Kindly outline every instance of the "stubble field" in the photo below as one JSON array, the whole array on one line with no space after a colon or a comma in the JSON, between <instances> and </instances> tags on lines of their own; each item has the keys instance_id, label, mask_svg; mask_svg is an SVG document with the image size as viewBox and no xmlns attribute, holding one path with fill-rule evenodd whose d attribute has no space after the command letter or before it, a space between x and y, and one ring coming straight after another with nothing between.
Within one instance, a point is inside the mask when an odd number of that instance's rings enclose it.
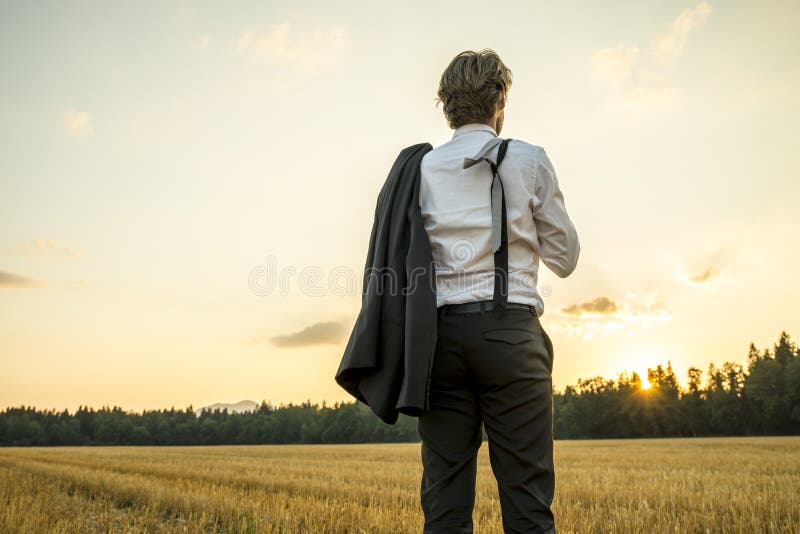
<instances>
[{"instance_id":1,"label":"stubble field","mask_svg":"<svg viewBox=\"0 0 800 534\"><path fill-rule=\"evenodd\" d=\"M417 498L421 472L419 443L405 444L217 446L211 447L108 447L0 448L0 532L195 532L346 533L421 532L423 517ZM555 441L556 495L553 507L559 533L694 533L800 533L800 437L721 438ZM480 452L475 514L475 533L502 533L497 489L484 442Z\"/></svg>"}]
</instances>

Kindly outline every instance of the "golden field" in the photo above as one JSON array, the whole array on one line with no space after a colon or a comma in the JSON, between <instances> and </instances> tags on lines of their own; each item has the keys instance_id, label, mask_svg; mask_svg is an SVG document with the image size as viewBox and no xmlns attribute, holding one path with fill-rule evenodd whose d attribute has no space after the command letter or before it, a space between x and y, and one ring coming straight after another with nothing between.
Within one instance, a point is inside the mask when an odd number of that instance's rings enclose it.
<instances>
[{"instance_id":1,"label":"golden field","mask_svg":"<svg viewBox=\"0 0 800 534\"><path fill-rule=\"evenodd\" d=\"M188 532L345 533L420 532L423 519L417 496L421 473L419 443L407 444L217 446L201 447L102 447L0 448L0 532ZM719 438L555 441L556 495L553 507L559 533L639 532L648 533L800 533L800 437L735 437ZM475 533L502 533L497 488L489 463L486 441L480 451L475 513Z\"/></svg>"}]
</instances>

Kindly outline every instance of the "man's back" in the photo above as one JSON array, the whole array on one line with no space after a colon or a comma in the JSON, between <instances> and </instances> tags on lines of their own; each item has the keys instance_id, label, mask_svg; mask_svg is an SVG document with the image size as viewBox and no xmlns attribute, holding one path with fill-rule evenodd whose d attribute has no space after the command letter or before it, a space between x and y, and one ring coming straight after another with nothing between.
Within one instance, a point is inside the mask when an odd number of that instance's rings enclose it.
<instances>
[{"instance_id":1,"label":"man's back","mask_svg":"<svg viewBox=\"0 0 800 534\"><path fill-rule=\"evenodd\" d=\"M490 199L491 171L482 164L463 169L463 159L477 153L484 144L497 136L493 127L483 123L468 123L454 130L452 139L427 153L421 163L420 205L436 268L437 306L488 299L492 297L494 260L490 245L492 219ZM509 290L508 301L533 305L541 317L544 310L543 302L536 290L538 276L539 258L558 276L566 277L576 268L580 247L576 231L567 213L555 172L543 148L513 138L509 143L507 154L499 169L506 197L509 263ZM486 157L494 161L498 152L495 146Z\"/></svg>"},{"instance_id":2,"label":"man's back","mask_svg":"<svg viewBox=\"0 0 800 534\"><path fill-rule=\"evenodd\" d=\"M425 407L418 415L417 429L420 437L423 472L419 485L424 534L472 533L478 454L482 441L482 426L487 434L492 470L496 478L504 532L537 532L557 534L551 505L556 490L553 456L553 343L539 319L544 307L535 290L539 259L559 276L568 276L576 267L579 251L578 237L568 216L552 165L543 149L520 140L500 138L512 73L492 49L460 52L443 72L437 94L450 127L455 130L451 140L434 149L429 142L416 146L423 151L414 166L414 193L399 204L397 236L411 236L409 243L393 250L402 280L408 268L423 268L426 281L404 299L405 322L391 318L391 308L379 301L366 316L364 303L351 340L373 350L361 351L362 360L353 362L355 369L418 369L424 361L424 373L395 384L379 384L380 388L414 389L425 393ZM378 206L397 202L382 189ZM404 360L384 357L404 350ZM432 287L431 259L435 265L436 288ZM431 345L424 347L409 344L421 340ZM390 341L386 332L398 334Z\"/></svg>"}]
</instances>

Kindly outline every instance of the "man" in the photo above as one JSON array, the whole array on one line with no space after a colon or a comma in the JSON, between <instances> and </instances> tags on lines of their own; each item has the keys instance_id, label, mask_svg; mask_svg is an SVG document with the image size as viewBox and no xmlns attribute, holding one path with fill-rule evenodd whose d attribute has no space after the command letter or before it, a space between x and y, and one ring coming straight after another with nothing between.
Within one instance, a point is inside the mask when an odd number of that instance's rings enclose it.
<instances>
[{"instance_id":1,"label":"man","mask_svg":"<svg viewBox=\"0 0 800 534\"><path fill-rule=\"evenodd\" d=\"M428 152L421 159L419 203L435 266L438 333L430 378L429 409L418 417L423 475L419 486L425 533L471 533L476 479L476 456L482 441L481 423L488 437L491 467L498 484L504 532L510 533L556 532L550 507L554 494L552 377L553 347L539 320L545 308L536 287L539 259L559 277L567 277L576 268L580 243L567 211L552 164L543 148L514 138L500 147L505 105L512 78L511 72L492 49L478 51L464 51L455 57L441 76L438 95L450 127L454 129L452 139Z\"/></svg>"}]
</instances>

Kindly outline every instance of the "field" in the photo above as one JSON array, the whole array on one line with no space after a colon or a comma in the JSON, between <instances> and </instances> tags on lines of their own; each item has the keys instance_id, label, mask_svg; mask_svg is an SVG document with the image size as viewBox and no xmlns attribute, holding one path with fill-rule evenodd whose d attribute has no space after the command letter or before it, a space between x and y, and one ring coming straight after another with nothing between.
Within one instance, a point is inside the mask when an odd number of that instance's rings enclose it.
<instances>
[{"instance_id":1,"label":"field","mask_svg":"<svg viewBox=\"0 0 800 534\"><path fill-rule=\"evenodd\" d=\"M417 500L420 475L419 444L363 444L355 445L288 445L189 447L0 448L0 532L276 532L342 533L421 532L422 514ZM655 533L716 532L800 534L800 437L754 438L723 438L556 441L556 495L553 507L559 533L632 532ZM480 450L475 523L475 533L502 533L496 489L485 442Z\"/></svg>"}]
</instances>

